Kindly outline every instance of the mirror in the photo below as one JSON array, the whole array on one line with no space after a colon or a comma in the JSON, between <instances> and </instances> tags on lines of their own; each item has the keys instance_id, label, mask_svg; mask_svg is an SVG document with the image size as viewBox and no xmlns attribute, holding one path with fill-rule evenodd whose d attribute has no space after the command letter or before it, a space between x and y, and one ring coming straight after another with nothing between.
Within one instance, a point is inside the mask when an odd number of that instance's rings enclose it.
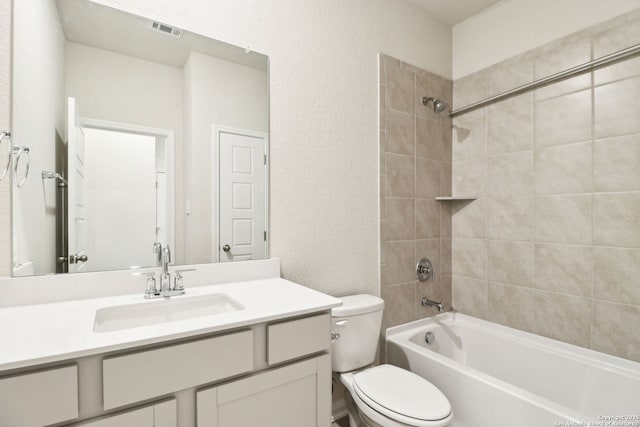
<instances>
[{"instance_id":1,"label":"mirror","mask_svg":"<svg viewBox=\"0 0 640 427\"><path fill-rule=\"evenodd\" d=\"M158 247L171 247L173 265L268 258L268 146L269 100L268 58L264 55L86 0L22 0L14 4L12 167L10 177L15 170L12 195L13 217L12 231L14 276L121 269L156 266L160 261Z\"/></svg>"}]
</instances>

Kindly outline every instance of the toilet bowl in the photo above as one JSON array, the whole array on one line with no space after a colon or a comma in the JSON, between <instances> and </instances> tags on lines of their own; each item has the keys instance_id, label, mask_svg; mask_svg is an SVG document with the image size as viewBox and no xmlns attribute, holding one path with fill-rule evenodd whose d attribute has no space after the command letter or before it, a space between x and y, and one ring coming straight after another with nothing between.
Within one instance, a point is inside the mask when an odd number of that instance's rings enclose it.
<instances>
[{"instance_id":1,"label":"toilet bowl","mask_svg":"<svg viewBox=\"0 0 640 427\"><path fill-rule=\"evenodd\" d=\"M347 391L345 398L350 420L350 427L440 427L449 425L452 418L452 410L449 401L441 391L427 380L407 370L387 364L376 366L370 366L374 361L381 325L384 302L379 298L369 295L355 295L341 298L343 306L332 309L332 323L335 339L332 350L332 368Z\"/></svg>"}]
</instances>

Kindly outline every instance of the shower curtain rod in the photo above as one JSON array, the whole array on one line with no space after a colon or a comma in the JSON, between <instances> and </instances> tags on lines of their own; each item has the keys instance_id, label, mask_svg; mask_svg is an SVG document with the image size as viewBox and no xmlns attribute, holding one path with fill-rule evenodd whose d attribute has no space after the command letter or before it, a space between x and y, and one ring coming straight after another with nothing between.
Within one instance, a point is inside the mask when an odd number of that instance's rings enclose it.
<instances>
[{"instance_id":1,"label":"shower curtain rod","mask_svg":"<svg viewBox=\"0 0 640 427\"><path fill-rule=\"evenodd\" d=\"M597 68L617 62L640 53L640 44L638 44L591 61L548 76L499 94L458 109L451 111L449 115L452 118L457 116L480 108L485 106L544 86L582 74Z\"/></svg>"}]
</instances>

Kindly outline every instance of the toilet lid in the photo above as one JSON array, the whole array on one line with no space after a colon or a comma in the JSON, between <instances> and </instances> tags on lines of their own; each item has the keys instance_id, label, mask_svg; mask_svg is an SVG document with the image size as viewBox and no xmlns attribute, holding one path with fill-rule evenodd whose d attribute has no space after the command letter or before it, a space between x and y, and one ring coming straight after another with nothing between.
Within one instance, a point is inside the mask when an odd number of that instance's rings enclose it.
<instances>
[{"instance_id":1,"label":"toilet lid","mask_svg":"<svg viewBox=\"0 0 640 427\"><path fill-rule=\"evenodd\" d=\"M440 390L427 380L409 371L387 364L364 370L354 375L354 388L359 397L375 410L393 419L406 421L406 417L422 421L434 421L443 419L451 415L451 406L447 398Z\"/></svg>"}]
</instances>

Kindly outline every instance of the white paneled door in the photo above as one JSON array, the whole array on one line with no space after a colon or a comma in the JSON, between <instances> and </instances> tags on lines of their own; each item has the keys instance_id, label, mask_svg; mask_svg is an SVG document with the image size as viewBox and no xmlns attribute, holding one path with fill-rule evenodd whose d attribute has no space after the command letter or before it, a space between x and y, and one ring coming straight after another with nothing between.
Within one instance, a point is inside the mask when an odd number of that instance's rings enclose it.
<instances>
[{"instance_id":1,"label":"white paneled door","mask_svg":"<svg viewBox=\"0 0 640 427\"><path fill-rule=\"evenodd\" d=\"M234 130L226 130L218 128L215 133L218 145L219 185L218 201L219 213L219 262L266 258L267 241L266 226L266 135L248 131Z\"/></svg>"},{"instance_id":2,"label":"white paneled door","mask_svg":"<svg viewBox=\"0 0 640 427\"><path fill-rule=\"evenodd\" d=\"M85 189L85 142L80 115L75 98L69 97L67 108L67 143L68 165L68 213L67 217L68 249L67 258L69 272L87 271L89 266L89 260L87 252Z\"/></svg>"}]
</instances>

